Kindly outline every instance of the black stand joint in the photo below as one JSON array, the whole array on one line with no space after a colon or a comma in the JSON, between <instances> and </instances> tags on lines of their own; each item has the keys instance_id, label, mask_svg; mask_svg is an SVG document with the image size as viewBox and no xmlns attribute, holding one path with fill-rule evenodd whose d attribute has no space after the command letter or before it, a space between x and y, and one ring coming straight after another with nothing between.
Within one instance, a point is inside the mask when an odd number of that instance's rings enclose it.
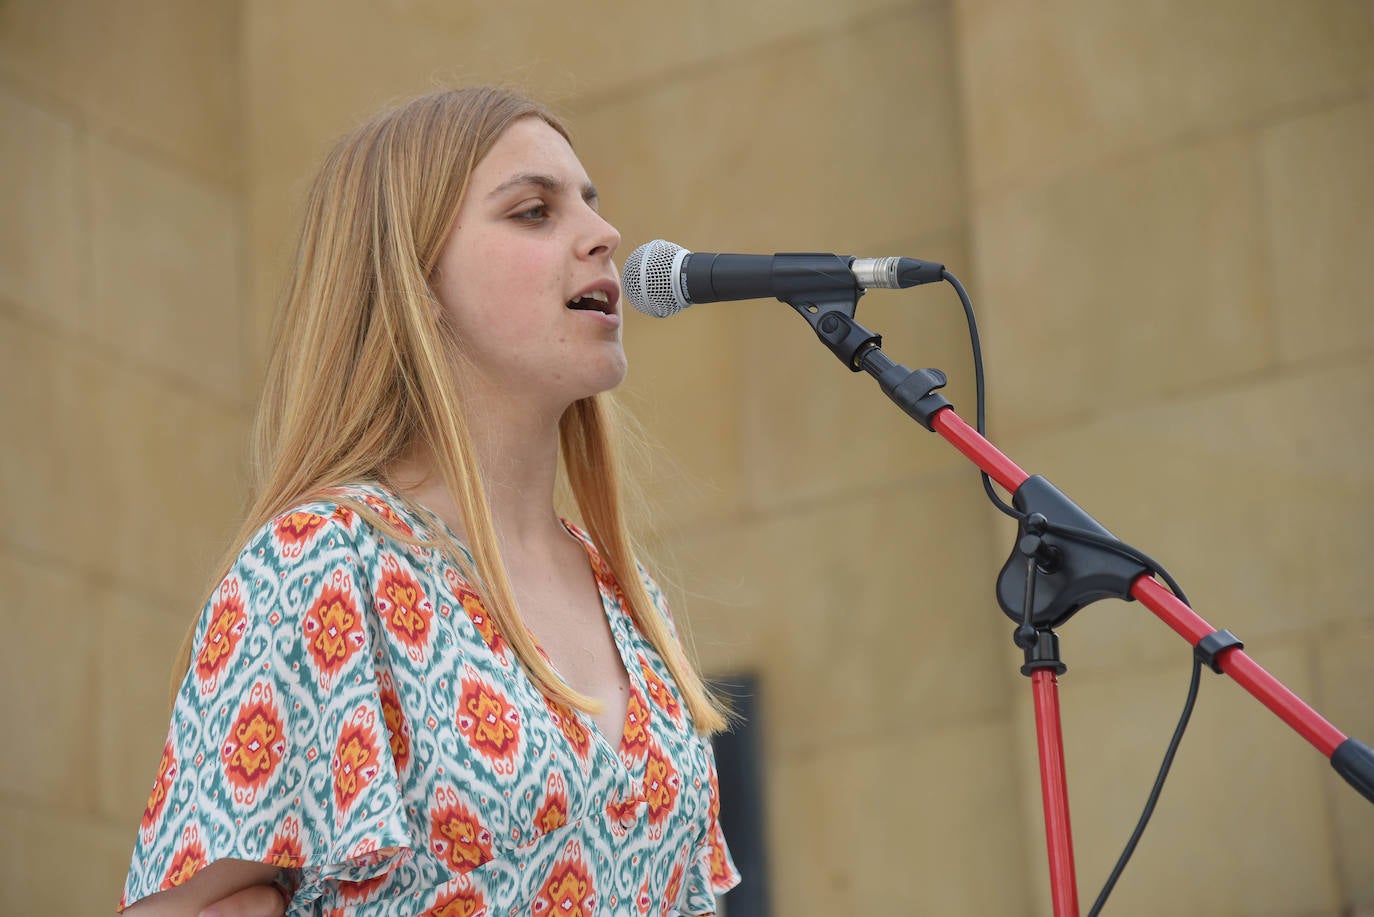
<instances>
[{"instance_id":1,"label":"black stand joint","mask_svg":"<svg viewBox=\"0 0 1374 917\"><path fill-rule=\"evenodd\" d=\"M1062 675L1067 671L1067 667L1060 657L1058 635L1047 629L1037 629L1035 633L1036 638L1032 646L1023 646L1024 656L1024 663L1020 670L1023 675L1030 677L1036 670L1051 669L1058 675ZM1022 641L1017 640L1019 646Z\"/></svg>"},{"instance_id":2,"label":"black stand joint","mask_svg":"<svg viewBox=\"0 0 1374 917\"><path fill-rule=\"evenodd\" d=\"M1040 475L1028 477L1013 495L1013 506L1023 514L1017 541L999 575L997 590L999 604L1010 619L1040 628L1059 627L1081 608L1104 597L1130 600L1133 581L1148 571L1144 565L1113 548L1118 542L1112 534ZM1026 562L1033 563L1040 582L1033 595L1030 591L1030 581L1023 572Z\"/></svg>"}]
</instances>

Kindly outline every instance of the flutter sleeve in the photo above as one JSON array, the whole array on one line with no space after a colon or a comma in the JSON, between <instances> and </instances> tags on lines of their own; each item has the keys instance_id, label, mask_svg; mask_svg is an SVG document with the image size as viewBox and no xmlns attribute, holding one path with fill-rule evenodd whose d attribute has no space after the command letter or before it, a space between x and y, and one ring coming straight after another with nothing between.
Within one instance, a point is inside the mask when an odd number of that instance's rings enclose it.
<instances>
[{"instance_id":1,"label":"flutter sleeve","mask_svg":"<svg viewBox=\"0 0 1374 917\"><path fill-rule=\"evenodd\" d=\"M710 800L706 822L697 840L689 872L686 878L682 913L692 915L707 915L716 913L716 898L738 885L741 878L733 862L719 821L720 807L719 783L713 751L707 743L707 756L710 772Z\"/></svg>"},{"instance_id":2,"label":"flutter sleeve","mask_svg":"<svg viewBox=\"0 0 1374 917\"><path fill-rule=\"evenodd\" d=\"M320 895L326 882L360 882L383 875L408 856L413 846L404 817L400 785L379 697L387 657L377 646L367 565L346 523L350 515L329 505L316 505L275 518L255 534L203 609L195 634L190 668L180 688L154 786L142 818L121 906L183 883L207 864L226 857L261 862L297 871L299 882L291 913L296 913Z\"/></svg>"}]
</instances>

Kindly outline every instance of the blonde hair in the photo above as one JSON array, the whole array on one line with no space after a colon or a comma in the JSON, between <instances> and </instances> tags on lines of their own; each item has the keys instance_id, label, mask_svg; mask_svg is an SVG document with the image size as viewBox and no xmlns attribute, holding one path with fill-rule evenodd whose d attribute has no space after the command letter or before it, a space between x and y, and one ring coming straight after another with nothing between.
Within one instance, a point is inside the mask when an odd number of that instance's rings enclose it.
<instances>
[{"instance_id":1,"label":"blonde hair","mask_svg":"<svg viewBox=\"0 0 1374 917\"><path fill-rule=\"evenodd\" d=\"M328 495L331 489L359 480L383 479L384 471L416 443L427 447L460 514L473 563L439 524L434 527L442 548L478 588L490 618L548 700L593 712L600 704L564 683L544 658L519 615L502 558L463 409L452 379L454 341L438 320L429 281L474 169L507 127L521 118L539 117L567 139L568 131L550 111L522 94L501 88L478 87L427 94L377 116L342 139L325 160L309 194L297 252L278 322L253 436L249 510L215 581L223 577L255 531L276 516L309 499L324 497L342 502L398 540L418 544L362 503ZM560 420L559 439L564 472L590 537L621 587L633 621L666 662L699 732L723 729L726 717L647 592L624 515L613 406L605 394L571 404ZM194 628L182 645L176 680L190 667Z\"/></svg>"}]
</instances>

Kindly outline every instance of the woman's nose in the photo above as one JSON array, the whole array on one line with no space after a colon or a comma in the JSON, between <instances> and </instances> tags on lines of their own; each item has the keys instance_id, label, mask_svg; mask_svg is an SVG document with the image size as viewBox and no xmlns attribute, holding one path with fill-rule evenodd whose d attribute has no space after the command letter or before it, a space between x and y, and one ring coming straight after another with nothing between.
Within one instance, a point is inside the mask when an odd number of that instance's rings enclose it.
<instances>
[{"instance_id":1,"label":"woman's nose","mask_svg":"<svg viewBox=\"0 0 1374 917\"><path fill-rule=\"evenodd\" d=\"M613 257L621 241L621 236L617 229L598 213L593 212L594 224L591 229L591 238L586 250L588 256L602 256Z\"/></svg>"}]
</instances>

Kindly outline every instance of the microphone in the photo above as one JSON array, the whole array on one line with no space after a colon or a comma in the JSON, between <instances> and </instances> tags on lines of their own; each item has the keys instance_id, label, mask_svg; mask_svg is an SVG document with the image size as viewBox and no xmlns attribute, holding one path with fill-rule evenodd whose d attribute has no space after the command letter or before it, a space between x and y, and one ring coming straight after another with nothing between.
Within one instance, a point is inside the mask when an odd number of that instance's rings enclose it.
<instances>
[{"instance_id":1,"label":"microphone","mask_svg":"<svg viewBox=\"0 0 1374 917\"><path fill-rule=\"evenodd\" d=\"M656 239L633 250L622 269L623 294L637 310L655 317L668 317L696 303L771 298L789 302L795 298L842 294L860 295L866 289L898 289L942 280L945 268L940 264L905 257L861 258L823 253L781 253L769 255L694 253L671 242Z\"/></svg>"}]
</instances>

